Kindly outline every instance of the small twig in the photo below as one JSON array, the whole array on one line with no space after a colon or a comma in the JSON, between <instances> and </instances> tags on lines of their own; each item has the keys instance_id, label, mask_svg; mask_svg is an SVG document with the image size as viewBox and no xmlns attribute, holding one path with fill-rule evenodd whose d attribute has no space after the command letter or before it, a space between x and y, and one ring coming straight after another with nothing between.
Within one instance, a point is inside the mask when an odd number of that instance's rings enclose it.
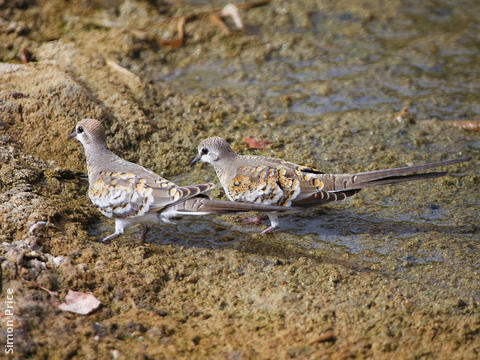
<instances>
[{"instance_id":1,"label":"small twig","mask_svg":"<svg viewBox=\"0 0 480 360\"><path fill-rule=\"evenodd\" d=\"M126 83L129 87L134 88L141 87L141 81L139 77L127 69L121 66L115 62L111 60L107 59L106 62L109 67L123 77L124 80L126 80Z\"/></svg>"},{"instance_id":2,"label":"small twig","mask_svg":"<svg viewBox=\"0 0 480 360\"><path fill-rule=\"evenodd\" d=\"M247 9L260 6L266 5L266 4L271 2L273 0L259 0L261 1L246 2L238 4L235 6L239 9Z\"/></svg>"},{"instance_id":3,"label":"small twig","mask_svg":"<svg viewBox=\"0 0 480 360\"><path fill-rule=\"evenodd\" d=\"M220 27L223 33L227 35L231 35L231 31L221 18L222 17L230 16L238 29L243 29L243 24L238 13L238 9L247 9L265 5L271 2L273 0L258 0L260 1L247 2L235 5L229 4L221 8L217 8L188 14L179 16L175 16L167 18L155 25L165 25L178 20L177 25L178 38L175 40L167 40L161 39L156 36L150 37L147 35L147 31L154 25L150 23L139 30L135 30L134 34L142 39L152 39L157 42L160 46L167 46L178 47L182 45L184 41L185 32L184 28L186 22L198 18L205 17L209 17L210 20Z\"/></svg>"},{"instance_id":4,"label":"small twig","mask_svg":"<svg viewBox=\"0 0 480 360\"><path fill-rule=\"evenodd\" d=\"M210 15L210 19L214 24L218 25L224 34L228 36L232 33L231 32L227 25L225 24L219 15L213 13L211 14Z\"/></svg>"},{"instance_id":5,"label":"small twig","mask_svg":"<svg viewBox=\"0 0 480 360\"><path fill-rule=\"evenodd\" d=\"M329 330L322 334L317 337L316 342L320 343L325 342L334 342L336 339L335 335L333 331Z\"/></svg>"},{"instance_id":6,"label":"small twig","mask_svg":"<svg viewBox=\"0 0 480 360\"><path fill-rule=\"evenodd\" d=\"M193 18L204 17L208 16L213 13L220 14L224 8L224 7L220 8L216 8L209 10L192 13L187 15L183 15L187 21L193 19ZM260 1L246 2L235 5L238 9L247 9L262 6L268 4L273 0L258 0ZM176 16L165 19L161 23L161 24L170 22L175 20L183 16Z\"/></svg>"},{"instance_id":7,"label":"small twig","mask_svg":"<svg viewBox=\"0 0 480 360\"><path fill-rule=\"evenodd\" d=\"M53 306L58 307L59 305L59 303L56 297L58 296L58 292L55 292L48 289L42 286L39 286L39 288L47 292L51 297L52 302Z\"/></svg>"}]
</instances>

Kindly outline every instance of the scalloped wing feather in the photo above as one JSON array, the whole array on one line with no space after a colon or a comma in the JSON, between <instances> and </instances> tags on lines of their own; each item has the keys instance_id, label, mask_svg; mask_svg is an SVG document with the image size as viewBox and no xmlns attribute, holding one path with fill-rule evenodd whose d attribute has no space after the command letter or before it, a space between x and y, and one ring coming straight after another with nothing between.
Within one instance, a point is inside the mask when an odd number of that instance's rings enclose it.
<instances>
[{"instance_id":1,"label":"scalloped wing feather","mask_svg":"<svg viewBox=\"0 0 480 360\"><path fill-rule=\"evenodd\" d=\"M277 159L271 159L277 161L265 161L265 158L256 159L263 160L264 163L256 166L250 166L246 165L238 167L236 174L228 186L228 195L233 201L250 202L260 204L286 206L291 206L293 201L299 200L310 197L311 195L322 191L324 185L318 178L314 169L300 166Z\"/></svg>"},{"instance_id":2,"label":"scalloped wing feather","mask_svg":"<svg viewBox=\"0 0 480 360\"><path fill-rule=\"evenodd\" d=\"M159 211L167 206L192 197L202 192L207 191L213 188L213 184L202 184L197 186L183 187L179 187L171 181L159 177L154 179L141 178L134 174L126 172L101 172L98 179L90 185L89 192L89 196L92 202L97 206L101 213L110 218L123 218L141 216L147 213Z\"/></svg>"}]
</instances>

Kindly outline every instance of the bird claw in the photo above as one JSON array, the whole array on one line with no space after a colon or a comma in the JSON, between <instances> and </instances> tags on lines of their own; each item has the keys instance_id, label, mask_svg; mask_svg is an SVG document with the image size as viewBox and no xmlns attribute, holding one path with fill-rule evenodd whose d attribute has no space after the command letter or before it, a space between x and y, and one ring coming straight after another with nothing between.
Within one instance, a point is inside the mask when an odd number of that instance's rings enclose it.
<instances>
[{"instance_id":1,"label":"bird claw","mask_svg":"<svg viewBox=\"0 0 480 360\"><path fill-rule=\"evenodd\" d=\"M259 234L264 235L265 235L273 232L275 228L276 227L270 226L268 227Z\"/></svg>"},{"instance_id":2,"label":"bird claw","mask_svg":"<svg viewBox=\"0 0 480 360\"><path fill-rule=\"evenodd\" d=\"M111 243L111 239L108 238L110 237L105 237L107 238L102 239L100 242L104 244L109 244Z\"/></svg>"},{"instance_id":3,"label":"bird claw","mask_svg":"<svg viewBox=\"0 0 480 360\"><path fill-rule=\"evenodd\" d=\"M101 242L104 244L110 244L113 239L117 238L120 234L118 233L114 233L102 239Z\"/></svg>"},{"instance_id":4,"label":"bird claw","mask_svg":"<svg viewBox=\"0 0 480 360\"><path fill-rule=\"evenodd\" d=\"M150 228L148 227L146 227L142 232L140 236L139 235L139 240L143 242L145 241L147 233L149 232Z\"/></svg>"},{"instance_id":5,"label":"bird claw","mask_svg":"<svg viewBox=\"0 0 480 360\"><path fill-rule=\"evenodd\" d=\"M176 223L172 221L167 217L162 216L161 218L162 222L167 223L165 224L176 225Z\"/></svg>"}]
</instances>

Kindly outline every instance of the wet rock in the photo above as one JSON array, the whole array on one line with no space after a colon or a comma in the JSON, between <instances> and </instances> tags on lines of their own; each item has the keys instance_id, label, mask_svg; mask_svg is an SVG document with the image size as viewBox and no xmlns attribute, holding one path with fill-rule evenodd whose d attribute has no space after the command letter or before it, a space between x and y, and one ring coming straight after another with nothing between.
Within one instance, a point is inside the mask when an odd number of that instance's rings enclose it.
<instances>
[{"instance_id":1,"label":"wet rock","mask_svg":"<svg viewBox=\"0 0 480 360\"><path fill-rule=\"evenodd\" d=\"M10 136L23 139L22 144L23 150L42 158L50 160L54 159L63 163L68 159L73 163L77 162L78 156L73 154L65 144L66 141L57 142L57 139L65 139L72 129L76 121L84 117L94 117L99 114L97 105L93 103L87 90L79 84L69 75L57 66L50 64L36 64L16 65L0 63L0 74L2 81L0 88L0 110L3 115L3 120L6 124L15 123L21 115L23 127L8 127L7 132ZM29 95L15 99L13 103L7 99L8 94L5 90L10 89L14 83L16 92ZM42 136L33 136L39 129L43 129ZM74 116L65 115L74 112Z\"/></svg>"},{"instance_id":2,"label":"wet rock","mask_svg":"<svg viewBox=\"0 0 480 360\"><path fill-rule=\"evenodd\" d=\"M55 257L50 254L46 254L48 261L48 263L52 264L54 267L58 268L63 262L67 260L67 257L66 257L62 255Z\"/></svg>"},{"instance_id":3,"label":"wet rock","mask_svg":"<svg viewBox=\"0 0 480 360\"><path fill-rule=\"evenodd\" d=\"M5 281L13 280L17 278L17 268L16 261L12 261L7 259L3 256L0 260L1 266L2 276Z\"/></svg>"}]
</instances>

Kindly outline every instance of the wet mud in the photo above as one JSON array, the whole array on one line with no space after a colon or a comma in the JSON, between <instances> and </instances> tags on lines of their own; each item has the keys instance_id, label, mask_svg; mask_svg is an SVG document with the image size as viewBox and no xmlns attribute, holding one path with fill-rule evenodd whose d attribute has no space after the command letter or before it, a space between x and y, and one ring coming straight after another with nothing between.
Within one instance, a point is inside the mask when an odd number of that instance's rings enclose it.
<instances>
[{"instance_id":1,"label":"wet mud","mask_svg":"<svg viewBox=\"0 0 480 360\"><path fill-rule=\"evenodd\" d=\"M320 358L477 359L480 353L480 262L479 133L450 126L448 120L479 120L479 4L474 1L309 1L277 1L240 11L245 29L236 31L230 18L224 21L231 30L229 37L206 15L187 20L182 47L164 46L160 40L175 40L178 17L226 5L221 1L164 2L160 1L23 1L0 2L0 181L1 343L7 338L4 295L9 288L14 290L14 358L57 359L197 358L246 359ZM132 229L108 246L98 240L113 230L113 223L102 216L88 201L85 160L80 143L65 140L77 121L88 116L104 122L111 150L180 184L216 181L213 170L207 166L187 167L203 137L224 135L238 152L275 156L331 172L365 171L470 156L471 162L448 167L449 175L435 180L367 190L342 203L282 216L279 231L265 237L258 234L267 224L243 225L241 215L181 219L174 225L161 225L151 231L146 242L139 242L140 229ZM57 310L42 287L57 291L61 300L69 289L93 293L103 304L94 314L82 316ZM269 142L264 150L251 150L244 140L250 136ZM219 185L211 196L225 198Z\"/></svg>"}]
</instances>

